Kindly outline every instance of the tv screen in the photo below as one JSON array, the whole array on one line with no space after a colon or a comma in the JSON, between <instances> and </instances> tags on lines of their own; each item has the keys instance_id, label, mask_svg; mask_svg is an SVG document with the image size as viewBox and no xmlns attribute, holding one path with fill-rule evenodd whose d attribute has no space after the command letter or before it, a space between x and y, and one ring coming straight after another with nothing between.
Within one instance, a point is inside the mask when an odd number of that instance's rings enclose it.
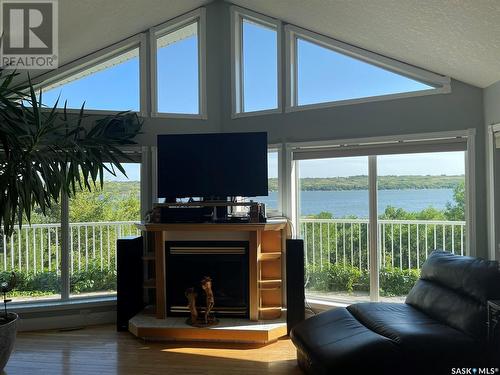
<instances>
[{"instance_id":1,"label":"tv screen","mask_svg":"<svg viewBox=\"0 0 500 375\"><path fill-rule=\"evenodd\" d=\"M268 195L267 154L267 133L224 133L177 135L159 135L157 139L158 173L158 198L182 198L189 197L220 198L239 196L247 197Z\"/></svg>"}]
</instances>

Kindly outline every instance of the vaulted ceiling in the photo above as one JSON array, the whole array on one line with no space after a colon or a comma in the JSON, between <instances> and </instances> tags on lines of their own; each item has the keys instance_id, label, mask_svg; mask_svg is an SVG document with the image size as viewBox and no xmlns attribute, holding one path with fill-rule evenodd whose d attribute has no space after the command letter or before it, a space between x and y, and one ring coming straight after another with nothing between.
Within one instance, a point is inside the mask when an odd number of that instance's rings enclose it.
<instances>
[{"instance_id":1,"label":"vaulted ceiling","mask_svg":"<svg viewBox=\"0 0 500 375\"><path fill-rule=\"evenodd\" d=\"M65 0L59 2L59 49L60 57L59 66L84 56L143 31L153 26L173 18L212 1L210 0Z\"/></svg>"},{"instance_id":2,"label":"vaulted ceiling","mask_svg":"<svg viewBox=\"0 0 500 375\"><path fill-rule=\"evenodd\" d=\"M386 56L436 72L479 87L486 87L500 79L500 1L496 0L231 0L236 4L280 19ZM207 4L210 0L77 0L79 1L59 1L60 23L60 63L64 64L86 55L202 5Z\"/></svg>"}]
</instances>

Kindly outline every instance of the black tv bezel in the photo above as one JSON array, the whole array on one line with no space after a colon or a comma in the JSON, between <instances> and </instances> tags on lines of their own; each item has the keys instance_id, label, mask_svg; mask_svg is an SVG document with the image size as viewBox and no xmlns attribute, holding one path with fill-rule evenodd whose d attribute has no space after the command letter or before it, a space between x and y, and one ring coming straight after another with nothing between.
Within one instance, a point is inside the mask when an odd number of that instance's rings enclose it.
<instances>
[{"instance_id":1,"label":"black tv bezel","mask_svg":"<svg viewBox=\"0 0 500 375\"><path fill-rule=\"evenodd\" d=\"M225 201L229 198L239 196L247 197L268 196L268 168L267 163L268 153L267 132L225 132L223 133L203 133L181 134L161 134L157 135L157 192L158 198L164 198L166 202L175 202L179 199L192 198L200 198L205 201ZM200 194L201 192L195 190L181 194L177 192L173 194L163 194L164 188L160 185L162 181L159 176L160 166L160 148L159 146L161 137L205 137L228 136L234 136L257 135L263 135L265 138L265 147L266 159L265 172L266 176L265 181L265 188L263 187L261 191L246 192L242 191L238 192L230 191L223 191L213 192L213 194Z\"/></svg>"}]
</instances>

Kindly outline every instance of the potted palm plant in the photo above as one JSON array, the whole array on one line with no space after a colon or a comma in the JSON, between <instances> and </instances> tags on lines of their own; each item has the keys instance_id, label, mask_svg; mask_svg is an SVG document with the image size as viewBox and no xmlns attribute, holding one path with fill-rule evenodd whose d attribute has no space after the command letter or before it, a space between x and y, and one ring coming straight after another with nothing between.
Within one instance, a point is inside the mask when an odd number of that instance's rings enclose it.
<instances>
[{"instance_id":1,"label":"potted palm plant","mask_svg":"<svg viewBox=\"0 0 500 375\"><path fill-rule=\"evenodd\" d=\"M7 73L0 69L0 226L7 237L11 234L16 224L22 225L23 220L30 222L32 208L37 207L45 214L62 194L73 195L81 188L90 190L103 183L103 175L105 170L114 175L121 173L126 175L120 161L129 159L122 149L136 143L133 139L140 131L142 122L134 112L123 112L95 120L85 114L83 105L78 113L68 113L65 105L63 109L58 109L58 102L51 108L43 107L42 93L37 94L30 81L25 86L14 86L13 81L16 73Z\"/></svg>"},{"instance_id":2,"label":"potted palm plant","mask_svg":"<svg viewBox=\"0 0 500 375\"><path fill-rule=\"evenodd\" d=\"M9 281L3 282L0 285L0 291L3 295L4 311L0 315L0 371L2 371L7 363L11 353L14 347L16 335L16 327L18 319L18 315L15 313L7 311L7 303L12 300L7 299L7 293L11 291L16 285L16 276L13 272Z\"/></svg>"},{"instance_id":3,"label":"potted palm plant","mask_svg":"<svg viewBox=\"0 0 500 375\"><path fill-rule=\"evenodd\" d=\"M37 93L30 81L23 85L15 85L16 72L8 73L0 68L0 232L7 237L13 233L15 226L30 222L32 210L36 207L44 214L65 194L71 197L80 189L91 190L98 186L102 187L104 170L114 175L118 173L126 174L120 162L129 159L122 148L135 144L134 138L140 131L142 122L135 113L124 112L95 119L85 115L83 105L78 113L69 113L65 107L59 110L57 101L51 109L43 106L42 93ZM1 369L5 365L12 349L15 336L16 314L5 312L0 321L0 361ZM13 287L12 282L0 286L4 295Z\"/></svg>"}]
</instances>

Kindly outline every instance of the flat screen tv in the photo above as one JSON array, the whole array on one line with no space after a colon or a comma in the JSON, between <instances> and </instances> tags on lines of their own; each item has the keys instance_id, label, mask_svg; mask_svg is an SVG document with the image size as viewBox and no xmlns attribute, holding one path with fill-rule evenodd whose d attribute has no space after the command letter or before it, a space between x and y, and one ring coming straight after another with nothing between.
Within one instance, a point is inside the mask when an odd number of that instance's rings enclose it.
<instances>
[{"instance_id":1,"label":"flat screen tv","mask_svg":"<svg viewBox=\"0 0 500 375\"><path fill-rule=\"evenodd\" d=\"M267 133L263 132L255 133L224 133L202 134L158 135L157 142L158 188L158 198L167 198L167 202L175 198L198 197L209 199L224 199L228 197L241 196L248 197L268 195L267 152Z\"/></svg>"}]
</instances>

